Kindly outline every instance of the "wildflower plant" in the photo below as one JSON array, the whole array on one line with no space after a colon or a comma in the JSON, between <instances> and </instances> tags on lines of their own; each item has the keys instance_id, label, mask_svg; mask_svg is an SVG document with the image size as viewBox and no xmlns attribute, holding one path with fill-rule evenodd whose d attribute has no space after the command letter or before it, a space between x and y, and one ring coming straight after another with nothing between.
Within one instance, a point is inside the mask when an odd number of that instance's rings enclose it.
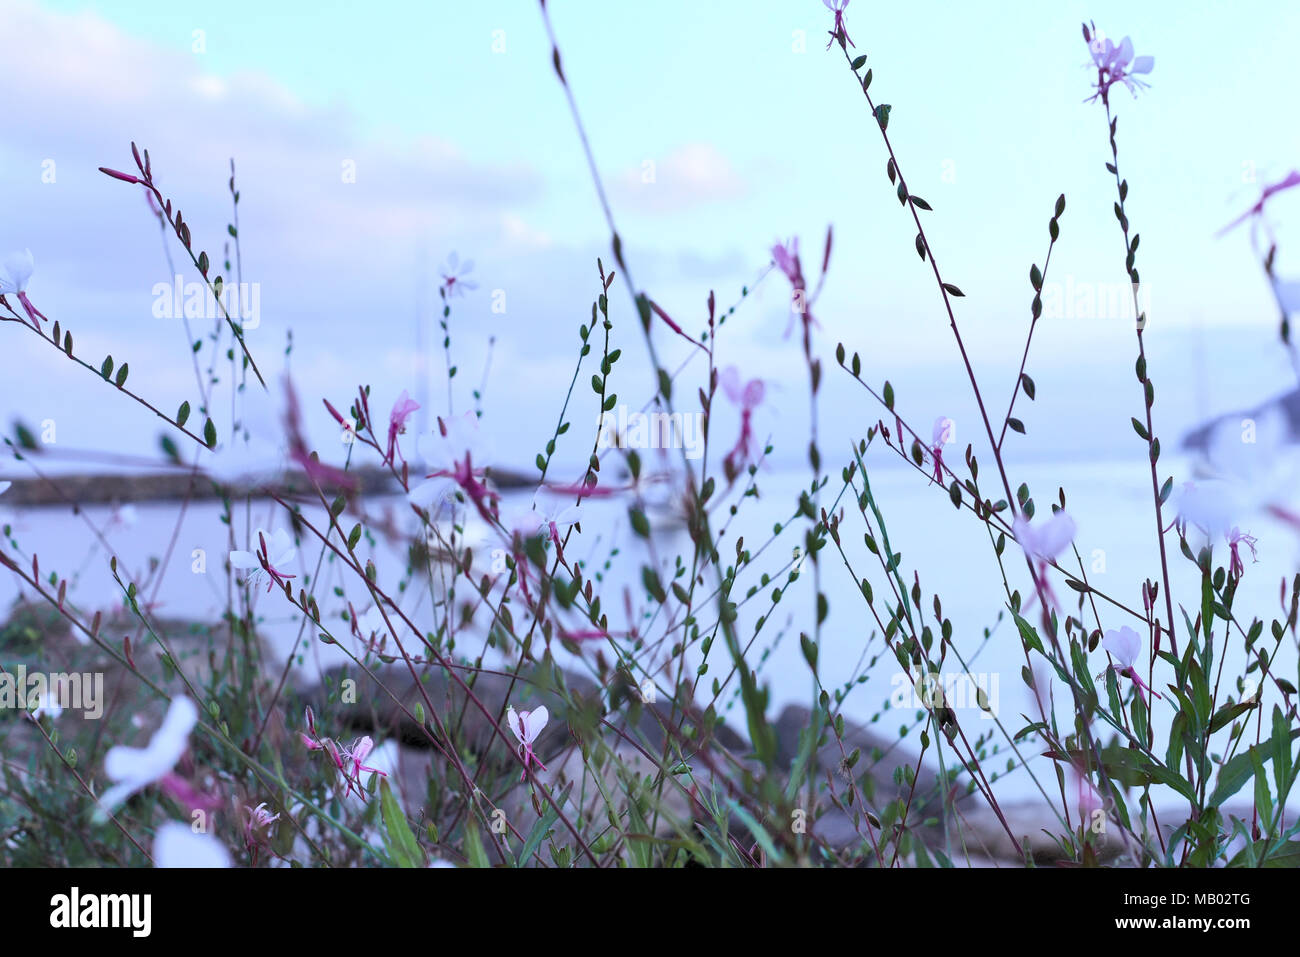
<instances>
[{"instance_id":1,"label":"wildflower plant","mask_svg":"<svg viewBox=\"0 0 1300 957\"><path fill-rule=\"evenodd\" d=\"M1016 405L1037 400L1031 348L1067 204L1063 193L1051 207L1043 265L1031 264L1017 376L996 386L978 380L960 320L963 291L940 266L927 222L942 213L914 191L870 62L870 38L849 39L849 0L827 0L829 42L877 150L868 175L888 179L879 226L917 254L977 413L958 444L954 420L907 398L869 380L860 343L828 345L823 285L832 280L832 230L804 264L796 238L756 252L787 286L809 392L805 483L770 530L743 523L766 486L768 386L733 359L749 285L723 310L713 290L693 303L671 303L639 285L545 1L538 4L553 72L587 165L610 246L592 268L566 390L538 397L556 416L526 476L509 476L486 450L492 419L465 405L451 332L452 309L473 303L472 263L451 255L437 275L446 395L412 397L407 383L344 383L302 405L287 378L273 425L287 450L281 475L244 490L205 472L199 453L242 441L249 395L270 396L241 316L224 308L206 338L187 339L197 392L171 414L128 386L129 363L83 356L62 316L41 314L27 296L31 254L10 262L0 285L0 336L35 335L116 399L149 409L167 430L159 446L186 475L216 487L223 538L219 622L172 622L158 612L156 569L129 569L112 549L113 528L87 523L120 597L108 612L81 604L73 572L43 566L35 549L6 527L0 562L27 599L5 649L31 631L114 673L123 691L103 728L68 727L68 709L47 708L0 733L33 757L23 772L5 770L0 826L20 863L185 866L788 866L949 867L971 858L970 808L982 807L1014 860L1163 867L1295 863L1300 825L1286 809L1298 773L1296 684L1277 665L1280 650L1297 642L1300 578L1282 584L1280 618L1238 608L1237 588L1262 542L1234 523L1197 539L1197 518L1171 517L1174 480L1162 463L1153 380L1114 93L1144 90L1155 61L1085 25L1095 107L1107 126L1098 163L1115 182L1114 216L1136 313L1134 456L1149 466L1151 523L1160 562L1141 579L1103 587L1090 577L1075 543L1089 514L1015 480L1007 444L1031 442ZM871 482L882 456L896 461L935 504L933 535L955 522L979 529L1000 583L996 616L980 639L958 633ZM233 162L231 245L219 262L196 245L190 222L156 184L150 152L131 146L134 173L102 168L113 181L142 189L172 249L216 299L243 271ZM895 664L922 705L900 719L915 755L898 765L844 714L868 694L875 663ZM705 454L636 448L586 431L622 402L665 416L701 415ZM1028 711L1014 718L981 687L969 709L934 679L947 667L973 679L979 653L993 641L1017 647ZM796 644L810 691L796 726L775 719L771 685L773 649ZM827 443L819 429L819 399L829 375L855 390L864 413L850 443ZM996 787L1002 761L1034 783L1051 848L1035 847ZM344 451L312 442L301 409L320 401L344 437ZM828 640L859 642L862 666L837 675L822 658ZM857 632L830 621L831 576L849 583ZM323 650L343 661L313 685L296 680ZM1170 565L1189 562L1201 589L1176 596ZM264 636L287 622L293 647L277 654ZM1226 673L1227 644L1246 650L1244 673ZM20 438L9 443L16 472L33 458ZM717 409L739 414L738 432L713 419ZM650 374L627 371L634 349ZM511 482L527 506L506 502Z\"/></svg>"}]
</instances>

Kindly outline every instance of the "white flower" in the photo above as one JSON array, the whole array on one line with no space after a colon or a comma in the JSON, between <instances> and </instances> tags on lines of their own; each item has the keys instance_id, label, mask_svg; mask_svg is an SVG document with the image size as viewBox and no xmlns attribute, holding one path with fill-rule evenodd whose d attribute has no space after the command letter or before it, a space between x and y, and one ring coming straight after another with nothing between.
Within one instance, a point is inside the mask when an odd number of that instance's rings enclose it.
<instances>
[{"instance_id":1,"label":"white flower","mask_svg":"<svg viewBox=\"0 0 1300 957\"><path fill-rule=\"evenodd\" d=\"M466 290L471 291L477 289L477 284L466 277L473 271L474 261L470 259L461 262L457 253L453 250L450 254L442 271L442 285L445 295L449 297L463 295Z\"/></svg>"},{"instance_id":2,"label":"white flower","mask_svg":"<svg viewBox=\"0 0 1300 957\"><path fill-rule=\"evenodd\" d=\"M1115 82L1122 82L1135 97L1137 90L1149 86L1145 82L1136 78L1133 74L1148 74L1154 69L1154 56L1134 56L1134 50L1130 38L1126 36L1118 46L1098 32L1088 44L1095 65L1102 74L1098 84L1098 95L1104 95Z\"/></svg>"},{"instance_id":3,"label":"white flower","mask_svg":"<svg viewBox=\"0 0 1300 957\"><path fill-rule=\"evenodd\" d=\"M1235 516L1248 510L1240 483L1213 479L1200 482L1185 482L1177 497L1177 508L1178 520L1182 526L1193 526L1210 536L1226 534L1233 524Z\"/></svg>"},{"instance_id":4,"label":"white flower","mask_svg":"<svg viewBox=\"0 0 1300 957\"><path fill-rule=\"evenodd\" d=\"M104 768L108 777L117 783L100 797L100 804L106 812L110 812L134 793L158 781L170 773L187 748L189 735L198 720L198 709L189 698L177 696L171 703L161 725L146 747L115 746L106 753Z\"/></svg>"},{"instance_id":5,"label":"white flower","mask_svg":"<svg viewBox=\"0 0 1300 957\"><path fill-rule=\"evenodd\" d=\"M288 533L281 528L268 535L264 530L259 529L253 540L255 551L234 550L229 554L232 567L240 570L261 569L261 563L258 554L264 540L268 562L274 569L286 566L296 555L296 547Z\"/></svg>"},{"instance_id":6,"label":"white flower","mask_svg":"<svg viewBox=\"0 0 1300 957\"><path fill-rule=\"evenodd\" d=\"M440 429L433 433L432 442L424 435L417 442L417 452L425 461L426 481L412 487L408 494L409 504L435 514L438 506L450 502L458 488L484 512L486 503L492 502L496 496L487 488L485 466L491 461L491 453L479 428L477 415L472 411L460 416L441 421ZM431 445L426 454L420 447Z\"/></svg>"},{"instance_id":7,"label":"white flower","mask_svg":"<svg viewBox=\"0 0 1300 957\"><path fill-rule=\"evenodd\" d=\"M110 525L119 525L127 529L134 527L138 520L138 512L135 506L131 504L126 504L114 509L110 518Z\"/></svg>"},{"instance_id":8,"label":"white flower","mask_svg":"<svg viewBox=\"0 0 1300 957\"><path fill-rule=\"evenodd\" d=\"M1102 640L1103 647L1115 660L1121 672L1131 669L1137 660L1141 647L1141 638L1135 630L1123 625L1120 629L1107 631Z\"/></svg>"},{"instance_id":9,"label":"white flower","mask_svg":"<svg viewBox=\"0 0 1300 957\"><path fill-rule=\"evenodd\" d=\"M509 518L507 527L522 538L530 538L540 533L544 533L554 540L558 540L560 531L579 523L583 520L583 508L579 505L567 505L563 503L556 503L553 507L541 512L535 508L526 511L518 510Z\"/></svg>"},{"instance_id":10,"label":"white flower","mask_svg":"<svg viewBox=\"0 0 1300 957\"><path fill-rule=\"evenodd\" d=\"M373 605L364 613L355 618L353 632L369 649L381 653L391 633L401 636L404 632L400 614L392 613L390 619L392 627L385 621L383 610L377 605Z\"/></svg>"},{"instance_id":11,"label":"white flower","mask_svg":"<svg viewBox=\"0 0 1300 957\"><path fill-rule=\"evenodd\" d=\"M545 770L545 766L534 752L533 745L549 720L549 714L546 707L542 706L532 711L517 712L511 705L507 711L506 717L509 728L519 742L519 753L524 765L520 780L525 780L529 766L535 765Z\"/></svg>"},{"instance_id":12,"label":"white flower","mask_svg":"<svg viewBox=\"0 0 1300 957\"><path fill-rule=\"evenodd\" d=\"M34 259L29 249L13 253L3 263L3 275L0 275L0 294L6 295L25 292L29 281L34 269Z\"/></svg>"},{"instance_id":13,"label":"white flower","mask_svg":"<svg viewBox=\"0 0 1300 957\"><path fill-rule=\"evenodd\" d=\"M549 713L545 705L531 711L516 712L511 705L507 710L507 723L515 737L523 744L531 746L549 721Z\"/></svg>"},{"instance_id":14,"label":"white flower","mask_svg":"<svg viewBox=\"0 0 1300 957\"><path fill-rule=\"evenodd\" d=\"M235 550L230 553L230 563L234 569L247 571L244 583L251 584L260 580L264 570L269 578L268 591L276 584L284 585L296 576L287 572L289 564L295 558L297 550L290 535L282 529L278 529L271 535L259 529L253 540L254 552ZM267 568L263 569L260 557L264 551Z\"/></svg>"},{"instance_id":15,"label":"white flower","mask_svg":"<svg viewBox=\"0 0 1300 957\"><path fill-rule=\"evenodd\" d=\"M932 431L932 446L937 447L950 444L955 440L955 424L950 417L941 416L936 419Z\"/></svg>"},{"instance_id":16,"label":"white flower","mask_svg":"<svg viewBox=\"0 0 1300 957\"><path fill-rule=\"evenodd\" d=\"M154 866L158 868L229 868L233 865L228 851L217 839L207 833L195 833L191 827L176 821L167 821L158 828L153 845Z\"/></svg>"},{"instance_id":17,"label":"white flower","mask_svg":"<svg viewBox=\"0 0 1300 957\"><path fill-rule=\"evenodd\" d=\"M1051 561L1072 542L1077 529L1075 522L1064 511L1060 511L1033 527L1022 517L1017 517L1013 524L1014 535L1026 554L1043 562Z\"/></svg>"},{"instance_id":18,"label":"white flower","mask_svg":"<svg viewBox=\"0 0 1300 957\"><path fill-rule=\"evenodd\" d=\"M363 638L370 639L379 633L387 631L387 625L379 605L375 605L357 619L358 632Z\"/></svg>"}]
</instances>

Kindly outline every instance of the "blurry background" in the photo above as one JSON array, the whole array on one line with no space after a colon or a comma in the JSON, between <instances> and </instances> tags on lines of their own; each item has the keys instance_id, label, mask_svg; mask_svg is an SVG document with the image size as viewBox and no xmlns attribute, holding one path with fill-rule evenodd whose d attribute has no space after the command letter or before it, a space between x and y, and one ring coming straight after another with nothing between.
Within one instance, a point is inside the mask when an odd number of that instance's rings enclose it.
<instances>
[{"instance_id":1,"label":"blurry background","mask_svg":"<svg viewBox=\"0 0 1300 957\"><path fill-rule=\"evenodd\" d=\"M0 71L8 97L0 156L0 248L33 250L32 300L74 333L79 352L124 358L163 408L193 395L179 322L153 318L153 284L169 279L157 229L139 191L101 176L97 166L130 167L129 141L150 147L157 178L217 262L229 219L229 159L237 160L244 281L260 283L262 323L248 341L271 373L294 330L294 371L306 396L350 393L358 382L374 382L381 405L415 383L417 322L431 323L439 266L451 250L473 260L477 293L457 302L452 334L465 388L478 381L489 335L499 337L485 402L504 457L526 464L556 408L536 400L571 372L576 330L596 292L595 256L609 257L607 236L548 51L536 3L313 5L11 2L0 9L0 29L10 40ZM882 5L859 1L848 8L849 33L874 69L873 96L894 106L889 130L913 189L936 208L927 225L944 275L967 293L958 315L995 407L1006 404L1029 314L1028 266L1044 258L1051 205L1062 191L1069 202L1049 279L1081 285L1124 282L1101 109L1084 103L1092 76L1078 23L1085 18L1157 59L1151 88L1136 101L1117 89L1121 159L1150 296L1158 430L1176 434L1195 415L1237 407L1295 384L1273 335L1278 321L1244 228L1218 241L1213 233L1256 199L1258 187L1300 163L1300 135L1285 104L1300 71L1289 48L1300 14L1292 3L1260 4L1245 18L1231 3ZM967 391L931 278L885 177L882 145L838 50L823 50L832 15L817 1L605 5L555 1L555 26L638 281L680 321L698 329L709 289L728 305L763 270L773 240L799 234L811 273L828 223L836 229L831 275L817 310L825 354L839 341L862 353L872 382L889 374L917 422L953 415L963 445ZM1023 410L1033 442L1012 442L1011 456L1091 457L1136 451L1121 429L1141 395L1130 374L1135 342L1127 323L1085 316L1040 325L1031 362L1041 399ZM4 413L57 421L60 445L100 446L109 425L121 447L153 445L138 409L109 397L32 338L5 336ZM804 371L787 360L785 287L768 279L723 340L719 362L771 380L778 400L755 423L777 436L777 457L802 465L802 443L778 439L806 425ZM861 391L830 374L825 416L860 432ZM1300 273L1300 254L1287 255L1300 196L1276 200L1282 269ZM611 297L628 346L640 342L626 295ZM629 364L621 392L644 386ZM493 290L504 296L505 313L491 312Z\"/></svg>"}]
</instances>

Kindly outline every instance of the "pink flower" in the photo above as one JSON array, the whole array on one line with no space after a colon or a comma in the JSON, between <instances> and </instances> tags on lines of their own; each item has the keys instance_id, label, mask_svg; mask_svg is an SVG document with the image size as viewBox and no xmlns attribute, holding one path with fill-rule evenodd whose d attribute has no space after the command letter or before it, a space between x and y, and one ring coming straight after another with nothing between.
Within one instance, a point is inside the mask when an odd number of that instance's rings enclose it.
<instances>
[{"instance_id":1,"label":"pink flower","mask_svg":"<svg viewBox=\"0 0 1300 957\"><path fill-rule=\"evenodd\" d=\"M796 289L802 289L805 284L803 278L798 249L798 237L794 238L785 244L777 242L772 248L771 253L774 262Z\"/></svg>"},{"instance_id":2,"label":"pink flower","mask_svg":"<svg viewBox=\"0 0 1300 957\"><path fill-rule=\"evenodd\" d=\"M537 757L532 747L549 720L548 709L544 706L531 711L516 712L510 705L506 716L508 727L519 742L519 753L524 763L524 770L521 774L521 781L525 780L529 766L535 764L545 771L546 767Z\"/></svg>"},{"instance_id":3,"label":"pink flower","mask_svg":"<svg viewBox=\"0 0 1300 957\"><path fill-rule=\"evenodd\" d=\"M386 772L363 763L374 748L374 743L368 735L355 740L350 748L330 738L321 738L317 735L312 712L308 708L307 713L309 733L300 733L300 740L309 751L324 750L330 757L343 779L346 789L345 796L355 792L364 802L367 797L361 780L361 773L371 773L387 776Z\"/></svg>"},{"instance_id":4,"label":"pink flower","mask_svg":"<svg viewBox=\"0 0 1300 957\"><path fill-rule=\"evenodd\" d=\"M724 459L724 469L729 481L734 481L735 477L750 458L750 444L752 440L752 415L755 408L762 403L766 391L762 379L754 378L743 384L738 369L732 365L721 374L720 383L725 394L731 402L740 407L741 415L741 430L736 444Z\"/></svg>"},{"instance_id":5,"label":"pink flower","mask_svg":"<svg viewBox=\"0 0 1300 957\"><path fill-rule=\"evenodd\" d=\"M286 375L284 379L286 403L283 423L288 441L290 459L301 467L311 480L324 484L331 484L347 491L354 491L357 485L355 477L336 467L324 464L309 448L305 436L298 399L290 378ZM341 418L326 401L327 408L342 423Z\"/></svg>"},{"instance_id":6,"label":"pink flower","mask_svg":"<svg viewBox=\"0 0 1300 957\"><path fill-rule=\"evenodd\" d=\"M1023 517L1018 516L1013 524L1013 532L1017 541L1029 556L1043 563L1051 561L1058 555L1072 542L1077 529L1075 521L1063 511L1058 511L1049 518L1032 527Z\"/></svg>"},{"instance_id":7,"label":"pink flower","mask_svg":"<svg viewBox=\"0 0 1300 957\"><path fill-rule=\"evenodd\" d=\"M1259 200L1240 216L1217 232L1216 236L1222 236L1249 219L1253 219L1257 223L1262 220L1265 207L1269 200L1275 195L1300 185L1300 171L1292 170L1285 178L1275 183L1267 185L1262 189Z\"/></svg>"},{"instance_id":8,"label":"pink flower","mask_svg":"<svg viewBox=\"0 0 1300 957\"><path fill-rule=\"evenodd\" d=\"M651 311L661 319L680 337L701 349L705 349L702 343L693 338L657 303L642 296Z\"/></svg>"},{"instance_id":9,"label":"pink flower","mask_svg":"<svg viewBox=\"0 0 1300 957\"><path fill-rule=\"evenodd\" d=\"M485 457L475 414L468 412L462 416L448 421L439 418L438 448L434 454L434 467L425 475L427 480L409 491L408 500L413 506L427 511L446 501L454 487L459 487L489 524L495 523L498 495L488 487L486 468L481 464Z\"/></svg>"},{"instance_id":10,"label":"pink flower","mask_svg":"<svg viewBox=\"0 0 1300 957\"><path fill-rule=\"evenodd\" d=\"M1013 523L1013 534L1025 553L1035 565L1036 576L1041 584L1046 599L1055 604L1055 597L1045 575L1048 564L1072 542L1076 531L1075 521L1063 511L1058 511L1049 518L1032 527L1023 516L1017 516Z\"/></svg>"},{"instance_id":11,"label":"pink flower","mask_svg":"<svg viewBox=\"0 0 1300 957\"><path fill-rule=\"evenodd\" d=\"M1250 549L1253 561L1257 563L1257 538L1251 535L1241 533L1238 527L1234 526L1225 536L1230 548L1230 572L1233 577L1239 579L1244 573L1244 567L1238 547L1243 543Z\"/></svg>"},{"instance_id":12,"label":"pink flower","mask_svg":"<svg viewBox=\"0 0 1300 957\"><path fill-rule=\"evenodd\" d=\"M397 436L405 432L407 419L421 407L410 398L407 391L403 389L390 414L390 420L387 441L387 450L385 462L393 465L395 455L400 456L400 450L397 445Z\"/></svg>"},{"instance_id":13,"label":"pink flower","mask_svg":"<svg viewBox=\"0 0 1300 957\"><path fill-rule=\"evenodd\" d=\"M28 317L39 331L40 327L38 320L49 320L31 303L26 292L27 286L34 269L34 259L29 249L22 252L11 254L5 262L3 269L4 275L0 277L0 301L7 294L16 294Z\"/></svg>"},{"instance_id":14,"label":"pink flower","mask_svg":"<svg viewBox=\"0 0 1300 957\"><path fill-rule=\"evenodd\" d=\"M1097 91L1090 100L1101 98L1107 100L1110 87L1117 82L1123 83L1135 97L1137 89L1147 87L1147 83L1137 79L1133 74L1149 74L1154 66L1154 56L1135 56L1130 38L1125 37L1118 46L1099 32L1091 34L1085 25L1084 32L1094 64L1098 71Z\"/></svg>"},{"instance_id":15,"label":"pink flower","mask_svg":"<svg viewBox=\"0 0 1300 957\"><path fill-rule=\"evenodd\" d=\"M845 42L850 46L855 46L848 36L843 19L844 12L850 0L823 0L824 5L836 15L833 27L830 33L831 39L828 43L827 50L838 38L843 49Z\"/></svg>"},{"instance_id":16,"label":"pink flower","mask_svg":"<svg viewBox=\"0 0 1300 957\"><path fill-rule=\"evenodd\" d=\"M772 248L771 252L774 263L792 285L792 312L797 312L803 320L806 333L808 325L818 325L811 313L811 303L799 256L799 245L797 237L785 244L777 243ZM788 337L793 328L793 314L784 334Z\"/></svg>"},{"instance_id":17,"label":"pink flower","mask_svg":"<svg viewBox=\"0 0 1300 957\"><path fill-rule=\"evenodd\" d=\"M191 781L175 773L169 773L159 780L160 789L191 811L198 810L211 811L220 806L222 802L218 796L202 791Z\"/></svg>"},{"instance_id":18,"label":"pink flower","mask_svg":"<svg viewBox=\"0 0 1300 957\"><path fill-rule=\"evenodd\" d=\"M245 843L246 847L255 857L259 849L268 845L271 837L270 831L275 822L280 818L280 813L271 814L264 802L253 808L244 805L244 810L247 816L244 832Z\"/></svg>"},{"instance_id":19,"label":"pink flower","mask_svg":"<svg viewBox=\"0 0 1300 957\"><path fill-rule=\"evenodd\" d=\"M934 461L933 481L944 485L942 452L943 446L954 441L955 425L952 419L941 416L935 420L932 435L932 441L931 454Z\"/></svg>"},{"instance_id":20,"label":"pink flower","mask_svg":"<svg viewBox=\"0 0 1300 957\"><path fill-rule=\"evenodd\" d=\"M144 181L133 175L109 168L103 167L98 167L100 171L118 180L132 184L139 184Z\"/></svg>"},{"instance_id":21,"label":"pink flower","mask_svg":"<svg viewBox=\"0 0 1300 957\"><path fill-rule=\"evenodd\" d=\"M1076 781L1077 801L1077 807L1086 829L1087 825L1095 812L1104 809L1104 802L1097 788L1083 775L1073 770L1072 775Z\"/></svg>"},{"instance_id":22,"label":"pink flower","mask_svg":"<svg viewBox=\"0 0 1300 957\"><path fill-rule=\"evenodd\" d=\"M387 776L385 772L373 767L366 766L363 762L373 750L374 744L370 736L364 736L354 742L350 748L339 746L331 752L337 762L341 759L340 765L348 781L349 791L355 785L356 793L364 798L360 775L364 772Z\"/></svg>"}]
</instances>

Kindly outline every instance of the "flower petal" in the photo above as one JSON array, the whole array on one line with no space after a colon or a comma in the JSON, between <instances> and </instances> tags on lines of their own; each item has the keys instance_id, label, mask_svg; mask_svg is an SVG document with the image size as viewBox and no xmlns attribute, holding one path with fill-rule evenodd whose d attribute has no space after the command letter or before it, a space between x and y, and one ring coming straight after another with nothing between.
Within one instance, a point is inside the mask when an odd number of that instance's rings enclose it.
<instances>
[{"instance_id":1,"label":"flower petal","mask_svg":"<svg viewBox=\"0 0 1300 957\"><path fill-rule=\"evenodd\" d=\"M1127 626L1123 626L1118 629L1107 631L1104 636L1102 642L1104 648L1120 666L1122 670L1133 667L1137 659L1141 646L1141 639L1137 632Z\"/></svg>"},{"instance_id":2,"label":"flower petal","mask_svg":"<svg viewBox=\"0 0 1300 957\"><path fill-rule=\"evenodd\" d=\"M34 270L34 259L29 249L21 252L16 252L7 257L4 263L4 269L14 291L19 292L25 291L28 282Z\"/></svg>"},{"instance_id":3,"label":"flower petal","mask_svg":"<svg viewBox=\"0 0 1300 957\"><path fill-rule=\"evenodd\" d=\"M180 822L169 821L158 827L153 847L153 857L156 868L228 868L232 866L230 855L224 846L214 837L205 833L196 833L188 826Z\"/></svg>"},{"instance_id":4,"label":"flower petal","mask_svg":"<svg viewBox=\"0 0 1300 957\"><path fill-rule=\"evenodd\" d=\"M1074 538L1077 528L1074 520L1063 511L1055 514L1043 524L1039 530L1037 545L1041 558L1053 558L1064 550Z\"/></svg>"},{"instance_id":5,"label":"flower petal","mask_svg":"<svg viewBox=\"0 0 1300 957\"><path fill-rule=\"evenodd\" d=\"M522 720L525 726L528 743L534 742L549 721L549 712L545 706L541 706L529 712L526 712Z\"/></svg>"}]
</instances>

